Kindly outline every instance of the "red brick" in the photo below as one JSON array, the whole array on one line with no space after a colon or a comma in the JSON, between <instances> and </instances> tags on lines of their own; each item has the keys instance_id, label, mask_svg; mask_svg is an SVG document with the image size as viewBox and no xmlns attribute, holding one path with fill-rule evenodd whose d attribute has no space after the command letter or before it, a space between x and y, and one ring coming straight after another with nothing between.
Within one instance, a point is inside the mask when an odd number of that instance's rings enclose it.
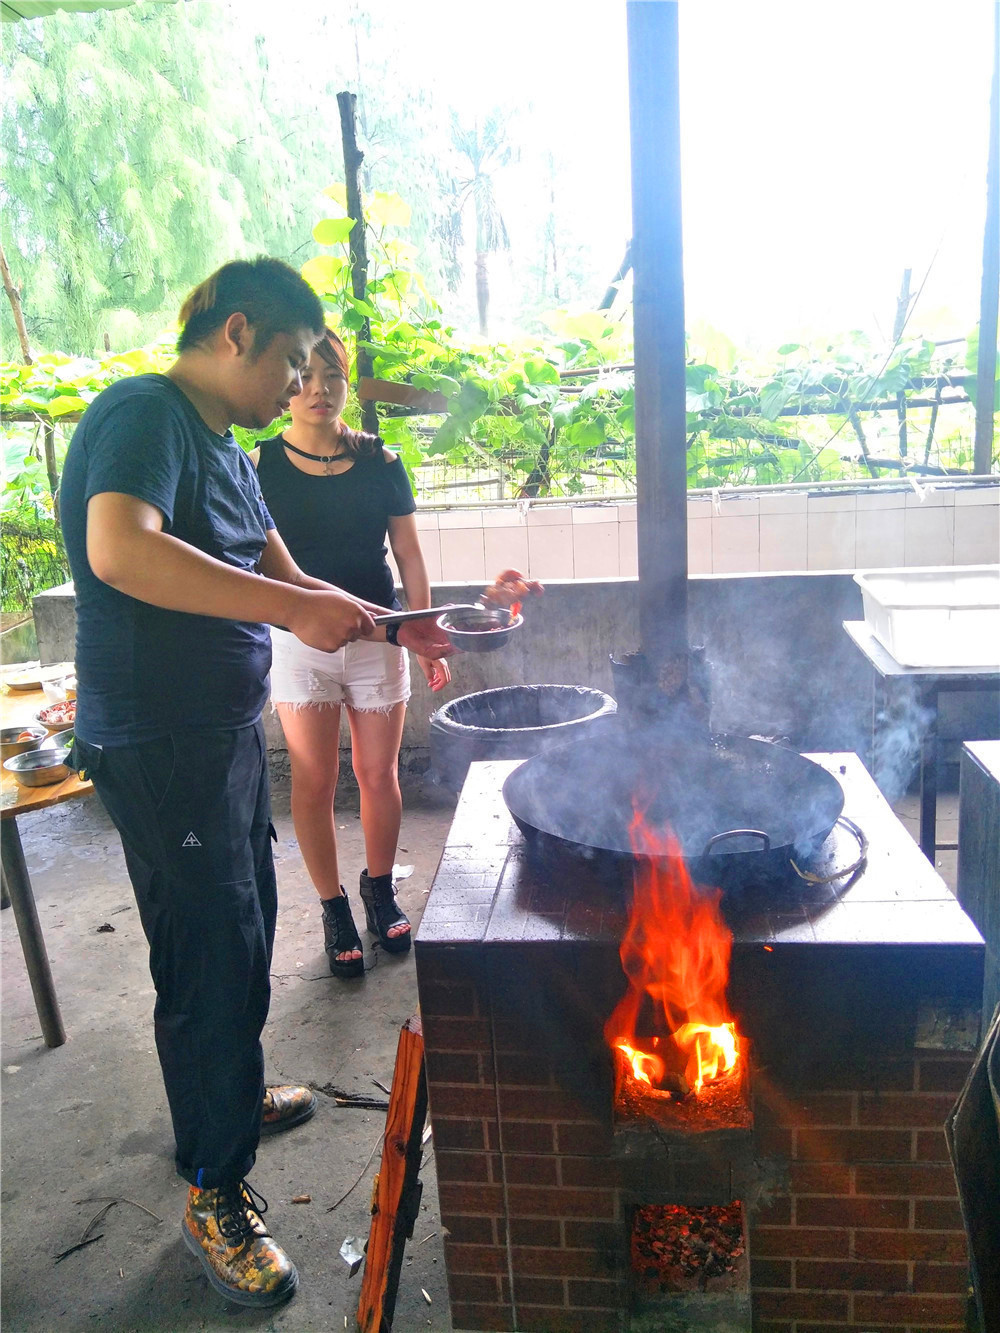
<instances>
[{"instance_id":1,"label":"red brick","mask_svg":"<svg viewBox=\"0 0 1000 1333\"><path fill-rule=\"evenodd\" d=\"M966 1264L946 1264L916 1263L913 1269L913 1287L916 1292L937 1293L966 1293L970 1285L970 1271Z\"/></svg>"},{"instance_id":2,"label":"red brick","mask_svg":"<svg viewBox=\"0 0 1000 1333\"><path fill-rule=\"evenodd\" d=\"M569 1280L568 1285L568 1302L571 1307L593 1308L615 1310L619 1309L622 1303L623 1293L621 1285L613 1281L581 1280Z\"/></svg>"},{"instance_id":3,"label":"red brick","mask_svg":"<svg viewBox=\"0 0 1000 1333\"><path fill-rule=\"evenodd\" d=\"M504 1210L503 1186L498 1185L464 1184L442 1181L438 1185L439 1202L443 1212L456 1212L464 1214L483 1214L502 1217Z\"/></svg>"},{"instance_id":4,"label":"red brick","mask_svg":"<svg viewBox=\"0 0 1000 1333\"><path fill-rule=\"evenodd\" d=\"M504 1169L507 1182L513 1184L525 1184L558 1185L557 1160L554 1156L538 1155L519 1155L508 1153L504 1157Z\"/></svg>"},{"instance_id":5,"label":"red brick","mask_svg":"<svg viewBox=\"0 0 1000 1333\"><path fill-rule=\"evenodd\" d=\"M972 1065L973 1056L961 1059L934 1060L921 1057L919 1062L918 1087L921 1092L953 1092L957 1094L963 1087Z\"/></svg>"},{"instance_id":6,"label":"red brick","mask_svg":"<svg viewBox=\"0 0 1000 1333\"><path fill-rule=\"evenodd\" d=\"M956 1191L954 1174L949 1166L930 1164L859 1165L856 1169L856 1190L858 1194L901 1195L909 1197L935 1197L954 1198Z\"/></svg>"},{"instance_id":7,"label":"red brick","mask_svg":"<svg viewBox=\"0 0 1000 1333\"><path fill-rule=\"evenodd\" d=\"M915 1207L914 1227L918 1229L962 1231L964 1226L960 1209L957 1201L937 1200L918 1200Z\"/></svg>"},{"instance_id":8,"label":"red brick","mask_svg":"<svg viewBox=\"0 0 1000 1333\"><path fill-rule=\"evenodd\" d=\"M425 1028L428 1017L434 1016L463 1017L475 1017L478 1012L476 991L474 987L468 984L452 984L422 979L419 988L421 1015Z\"/></svg>"},{"instance_id":9,"label":"red brick","mask_svg":"<svg viewBox=\"0 0 1000 1333\"><path fill-rule=\"evenodd\" d=\"M514 1270L514 1302L519 1306L523 1303L535 1305L547 1305L565 1308L567 1304L565 1283L561 1280L523 1275Z\"/></svg>"},{"instance_id":10,"label":"red brick","mask_svg":"<svg viewBox=\"0 0 1000 1333\"><path fill-rule=\"evenodd\" d=\"M506 1273L508 1268L506 1247L500 1246L472 1245L457 1243L446 1237L444 1244L445 1257L449 1274L455 1273L472 1274L497 1274Z\"/></svg>"},{"instance_id":11,"label":"red brick","mask_svg":"<svg viewBox=\"0 0 1000 1333\"><path fill-rule=\"evenodd\" d=\"M859 1295L855 1297L854 1318L856 1323L866 1324L869 1320L881 1324L912 1324L918 1322L953 1326L957 1329L965 1329L966 1297L953 1295L933 1296L911 1295L885 1295L877 1296Z\"/></svg>"},{"instance_id":12,"label":"red brick","mask_svg":"<svg viewBox=\"0 0 1000 1333\"><path fill-rule=\"evenodd\" d=\"M925 1260L949 1263L961 1263L966 1261L967 1251L964 1233L940 1232L942 1233L906 1231L856 1231L854 1239L854 1253L858 1259L874 1259Z\"/></svg>"},{"instance_id":13,"label":"red brick","mask_svg":"<svg viewBox=\"0 0 1000 1333\"><path fill-rule=\"evenodd\" d=\"M516 1246L512 1249L512 1263L515 1271L535 1275L567 1277L606 1278L613 1265L613 1259L600 1251L587 1249L520 1248Z\"/></svg>"},{"instance_id":14,"label":"red brick","mask_svg":"<svg viewBox=\"0 0 1000 1333\"><path fill-rule=\"evenodd\" d=\"M494 1116L496 1111L496 1100L493 1088L488 1086L477 1087L466 1085L435 1084L430 1088L430 1096L432 1120L436 1117L486 1118Z\"/></svg>"},{"instance_id":15,"label":"red brick","mask_svg":"<svg viewBox=\"0 0 1000 1333\"><path fill-rule=\"evenodd\" d=\"M847 1320L849 1299L846 1294L826 1294L791 1292L765 1292L753 1292L752 1302L756 1325L757 1318L787 1318L803 1320Z\"/></svg>"},{"instance_id":16,"label":"red brick","mask_svg":"<svg viewBox=\"0 0 1000 1333\"><path fill-rule=\"evenodd\" d=\"M509 1186L508 1191L509 1215L522 1217L535 1215L552 1217L613 1218L615 1214L615 1193L610 1190L592 1190L557 1188L552 1189L523 1186Z\"/></svg>"},{"instance_id":17,"label":"red brick","mask_svg":"<svg viewBox=\"0 0 1000 1333\"><path fill-rule=\"evenodd\" d=\"M839 1093L823 1093L801 1094L788 1097L778 1097L767 1103L762 1096L755 1100L755 1128L773 1124L789 1126L808 1125L839 1127L850 1127L853 1123L853 1110L855 1095L847 1092Z\"/></svg>"},{"instance_id":18,"label":"red brick","mask_svg":"<svg viewBox=\"0 0 1000 1333\"><path fill-rule=\"evenodd\" d=\"M892 1292L905 1291L908 1283L908 1272L906 1263L853 1262L843 1263L799 1259L796 1263L795 1284L797 1290L879 1291Z\"/></svg>"},{"instance_id":19,"label":"red brick","mask_svg":"<svg viewBox=\"0 0 1000 1333\"><path fill-rule=\"evenodd\" d=\"M557 1124L556 1130L557 1149L559 1153L586 1156L600 1156L609 1152L611 1144L610 1135L604 1126L593 1124L580 1123L576 1124Z\"/></svg>"},{"instance_id":20,"label":"red brick","mask_svg":"<svg viewBox=\"0 0 1000 1333\"><path fill-rule=\"evenodd\" d=\"M497 1305L500 1301L500 1285L497 1276L467 1274L448 1272L448 1289L451 1302L462 1301Z\"/></svg>"},{"instance_id":21,"label":"red brick","mask_svg":"<svg viewBox=\"0 0 1000 1333\"><path fill-rule=\"evenodd\" d=\"M916 1160L921 1161L950 1162L950 1157L945 1136L943 1130L936 1131L919 1131L916 1135Z\"/></svg>"},{"instance_id":22,"label":"red brick","mask_svg":"<svg viewBox=\"0 0 1000 1333\"><path fill-rule=\"evenodd\" d=\"M901 1228L907 1226L909 1221L909 1203L905 1200L892 1200L869 1198L802 1196L796 1200L796 1222L802 1226L828 1226L878 1228Z\"/></svg>"},{"instance_id":23,"label":"red brick","mask_svg":"<svg viewBox=\"0 0 1000 1333\"><path fill-rule=\"evenodd\" d=\"M622 1316L618 1313L601 1310L584 1310L578 1309L562 1312L552 1307L538 1307L518 1305L518 1333L620 1333ZM459 1326L456 1319L455 1326Z\"/></svg>"},{"instance_id":24,"label":"red brick","mask_svg":"<svg viewBox=\"0 0 1000 1333\"><path fill-rule=\"evenodd\" d=\"M532 1086L543 1087L553 1086L553 1076L552 1063L542 1056L536 1055L514 1054L505 1052L497 1054L496 1061L497 1082L504 1087Z\"/></svg>"},{"instance_id":25,"label":"red brick","mask_svg":"<svg viewBox=\"0 0 1000 1333\"><path fill-rule=\"evenodd\" d=\"M619 1163L611 1157L599 1157L595 1158L567 1156L560 1158L561 1183L568 1186L591 1186L613 1188L619 1183Z\"/></svg>"},{"instance_id":26,"label":"red brick","mask_svg":"<svg viewBox=\"0 0 1000 1333\"><path fill-rule=\"evenodd\" d=\"M483 1120L450 1119L435 1116L432 1120L434 1146L438 1150L460 1150L483 1151L486 1146L486 1138Z\"/></svg>"},{"instance_id":27,"label":"red brick","mask_svg":"<svg viewBox=\"0 0 1000 1333\"><path fill-rule=\"evenodd\" d=\"M550 1153L554 1152L554 1126L550 1124L527 1122L518 1122L505 1120L502 1126L502 1139L505 1152Z\"/></svg>"},{"instance_id":28,"label":"red brick","mask_svg":"<svg viewBox=\"0 0 1000 1333\"><path fill-rule=\"evenodd\" d=\"M789 1225L791 1221L791 1199L786 1196L777 1196L761 1204L755 1212L755 1225L770 1225L774 1226Z\"/></svg>"},{"instance_id":29,"label":"red brick","mask_svg":"<svg viewBox=\"0 0 1000 1333\"><path fill-rule=\"evenodd\" d=\"M451 1302L451 1317L455 1327L472 1330L482 1330L491 1333L512 1333L514 1326L511 1306L501 1305L492 1305Z\"/></svg>"},{"instance_id":30,"label":"red brick","mask_svg":"<svg viewBox=\"0 0 1000 1333\"><path fill-rule=\"evenodd\" d=\"M911 1157L912 1139L910 1132L896 1129L871 1129L837 1130L802 1128L796 1131L795 1157L799 1160L851 1163L866 1161L882 1162L909 1161Z\"/></svg>"},{"instance_id":31,"label":"red brick","mask_svg":"<svg viewBox=\"0 0 1000 1333\"><path fill-rule=\"evenodd\" d=\"M531 1247L557 1247L561 1245L562 1236L560 1222L552 1220L536 1218L522 1219L511 1218L509 1222L510 1240L512 1246Z\"/></svg>"},{"instance_id":32,"label":"red brick","mask_svg":"<svg viewBox=\"0 0 1000 1333\"><path fill-rule=\"evenodd\" d=\"M851 1194L852 1167L837 1163L818 1163L792 1162L789 1169L790 1189L793 1194Z\"/></svg>"},{"instance_id":33,"label":"red brick","mask_svg":"<svg viewBox=\"0 0 1000 1333\"><path fill-rule=\"evenodd\" d=\"M594 1248L613 1253L621 1242L621 1229L618 1223L610 1222L602 1222L591 1219L583 1220L567 1219L563 1224L566 1248Z\"/></svg>"},{"instance_id":34,"label":"red brick","mask_svg":"<svg viewBox=\"0 0 1000 1333\"><path fill-rule=\"evenodd\" d=\"M479 1216L465 1216L460 1214L448 1213L442 1209L442 1223L449 1233L452 1241L456 1243L465 1243L473 1245L495 1245L498 1239L495 1233L494 1218Z\"/></svg>"},{"instance_id":35,"label":"red brick","mask_svg":"<svg viewBox=\"0 0 1000 1333\"><path fill-rule=\"evenodd\" d=\"M491 1048L490 1023L485 1019L471 1019L423 1015L422 1020L425 1048L449 1052L476 1051L489 1052Z\"/></svg>"},{"instance_id":36,"label":"red brick","mask_svg":"<svg viewBox=\"0 0 1000 1333\"><path fill-rule=\"evenodd\" d=\"M564 1090L548 1088L528 1089L511 1089L502 1086L497 1094L502 1122L509 1118L519 1120L575 1121L594 1122L594 1116L576 1096Z\"/></svg>"},{"instance_id":37,"label":"red brick","mask_svg":"<svg viewBox=\"0 0 1000 1333\"><path fill-rule=\"evenodd\" d=\"M439 1083L470 1084L480 1084L484 1082L481 1066L481 1055L473 1052L457 1053L434 1051L427 1051L425 1055L428 1081L432 1087Z\"/></svg>"},{"instance_id":38,"label":"red brick","mask_svg":"<svg viewBox=\"0 0 1000 1333\"><path fill-rule=\"evenodd\" d=\"M438 1180L459 1181L475 1183L486 1183L490 1181L491 1155L484 1153L466 1153L446 1151L440 1151L434 1155Z\"/></svg>"},{"instance_id":39,"label":"red brick","mask_svg":"<svg viewBox=\"0 0 1000 1333\"><path fill-rule=\"evenodd\" d=\"M782 1257L795 1258L801 1256L824 1258L846 1258L849 1253L849 1235L846 1230L810 1229L799 1227L759 1227L755 1225L751 1228L749 1249L752 1256Z\"/></svg>"},{"instance_id":40,"label":"red brick","mask_svg":"<svg viewBox=\"0 0 1000 1333\"><path fill-rule=\"evenodd\" d=\"M876 1126L921 1128L942 1126L954 1104L954 1097L948 1094L917 1093L911 1094L890 1093L883 1096L873 1096L863 1095L859 1098L858 1121L861 1126Z\"/></svg>"},{"instance_id":41,"label":"red brick","mask_svg":"<svg viewBox=\"0 0 1000 1333\"><path fill-rule=\"evenodd\" d=\"M792 1288L792 1264L790 1260L778 1260L751 1258L751 1280L754 1289L774 1288L787 1289Z\"/></svg>"}]
</instances>

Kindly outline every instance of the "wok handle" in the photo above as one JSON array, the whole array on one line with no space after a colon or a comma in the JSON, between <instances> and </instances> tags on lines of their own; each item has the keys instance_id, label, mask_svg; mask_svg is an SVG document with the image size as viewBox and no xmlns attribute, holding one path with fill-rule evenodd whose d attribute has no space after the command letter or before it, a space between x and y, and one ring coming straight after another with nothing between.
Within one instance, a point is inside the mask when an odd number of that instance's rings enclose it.
<instances>
[{"instance_id":1,"label":"wok handle","mask_svg":"<svg viewBox=\"0 0 1000 1333\"><path fill-rule=\"evenodd\" d=\"M704 858L710 854L714 846L724 840L741 836L746 836L758 838L762 841L762 846L759 850L763 852L769 851L771 846L769 835L765 831L754 829L733 829L713 836L706 845L702 854Z\"/></svg>"}]
</instances>

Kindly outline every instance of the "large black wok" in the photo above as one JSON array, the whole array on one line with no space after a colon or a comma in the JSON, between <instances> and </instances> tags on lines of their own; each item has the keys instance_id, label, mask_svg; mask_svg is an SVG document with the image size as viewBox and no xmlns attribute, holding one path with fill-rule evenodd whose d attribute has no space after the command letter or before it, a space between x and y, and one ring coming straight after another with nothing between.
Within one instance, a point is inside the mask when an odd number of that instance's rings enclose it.
<instances>
[{"instance_id":1,"label":"large black wok","mask_svg":"<svg viewBox=\"0 0 1000 1333\"><path fill-rule=\"evenodd\" d=\"M628 833L635 803L645 810L645 822L655 830L672 829L695 881L734 888L755 880L765 884L789 875L791 859L807 858L829 835L843 808L843 792L837 779L817 764L792 751L764 741L722 736L703 741L663 739L654 732L621 726L605 734L554 748L527 760L504 782L503 795L510 813L537 853L576 852L607 862L632 862L634 854Z\"/></svg>"}]
</instances>

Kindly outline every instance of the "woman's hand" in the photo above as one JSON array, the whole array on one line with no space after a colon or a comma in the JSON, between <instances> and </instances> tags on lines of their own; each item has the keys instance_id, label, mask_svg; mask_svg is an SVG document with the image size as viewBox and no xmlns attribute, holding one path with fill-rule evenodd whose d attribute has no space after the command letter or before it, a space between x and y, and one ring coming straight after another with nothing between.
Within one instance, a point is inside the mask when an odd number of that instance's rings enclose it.
<instances>
[{"instance_id":1,"label":"woman's hand","mask_svg":"<svg viewBox=\"0 0 1000 1333\"><path fill-rule=\"evenodd\" d=\"M417 661L431 691L436 693L443 689L451 680L451 673L449 665L446 661L418 655Z\"/></svg>"},{"instance_id":2,"label":"woman's hand","mask_svg":"<svg viewBox=\"0 0 1000 1333\"><path fill-rule=\"evenodd\" d=\"M399 625L397 633L397 643L415 653L418 657L437 660L451 655L455 650L445 631L439 628L435 619L429 618L406 621Z\"/></svg>"}]
</instances>

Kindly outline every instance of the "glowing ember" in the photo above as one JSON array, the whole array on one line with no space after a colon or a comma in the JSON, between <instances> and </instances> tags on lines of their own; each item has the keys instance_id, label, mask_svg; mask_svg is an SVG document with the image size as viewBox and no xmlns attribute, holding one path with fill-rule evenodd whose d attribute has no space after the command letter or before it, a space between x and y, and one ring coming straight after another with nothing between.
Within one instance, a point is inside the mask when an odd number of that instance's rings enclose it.
<instances>
[{"instance_id":1,"label":"glowing ember","mask_svg":"<svg viewBox=\"0 0 1000 1333\"><path fill-rule=\"evenodd\" d=\"M638 810L630 827L630 838L637 859L632 907L619 955L631 985L605 1025L605 1037L611 1047L621 1052L628 1070L636 1080L654 1089L669 1085L672 1091L698 1090L732 1072L739 1059L739 1039L725 999L732 937L719 912L720 891L697 888L691 882L674 835L658 836L646 823ZM670 1038L639 1039L636 1028L641 1011L650 1004L656 1012L656 1026L663 1025ZM668 1077L671 1063L675 1070L672 1082Z\"/></svg>"}]
</instances>

